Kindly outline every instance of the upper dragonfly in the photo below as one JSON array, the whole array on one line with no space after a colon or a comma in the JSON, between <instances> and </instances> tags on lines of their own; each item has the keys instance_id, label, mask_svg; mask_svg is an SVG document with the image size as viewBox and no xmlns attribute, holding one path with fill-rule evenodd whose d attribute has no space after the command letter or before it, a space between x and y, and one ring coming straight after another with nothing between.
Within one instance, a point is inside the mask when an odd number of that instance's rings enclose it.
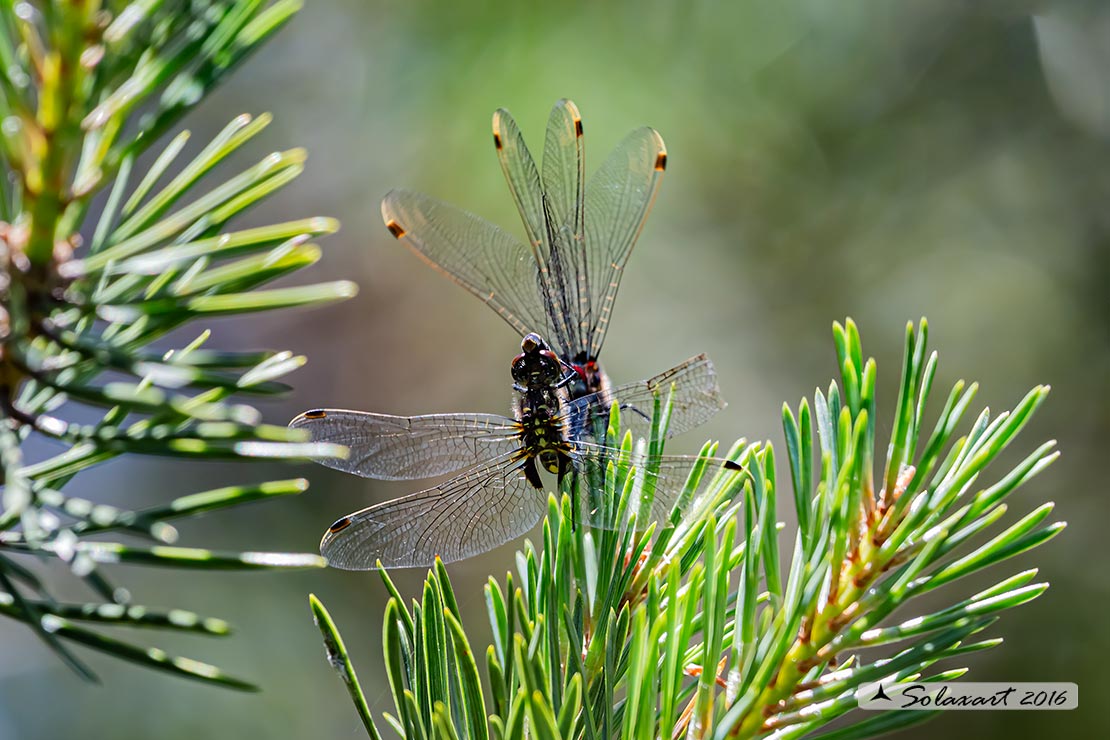
<instances>
[{"instance_id":1,"label":"upper dragonfly","mask_svg":"<svg viewBox=\"0 0 1110 740\"><path fill-rule=\"evenodd\" d=\"M320 460L322 464L361 476L380 479L415 479L463 471L439 486L363 509L336 521L322 539L321 550L332 566L347 569L371 569L380 561L384 567L428 566L439 556L446 562L481 553L523 534L537 523L546 507L541 469L557 475L561 481L571 474L578 481L576 509L591 526L605 526L595 499L608 464L621 456L619 450L589 440L600 436L585 429L616 403L623 411L624 427L643 437L648 415L661 395L669 401L668 437L700 425L723 407L711 362L702 354L654 378L570 400L567 394L564 364L540 336L528 333L511 367L516 397L512 417L489 414L439 414L405 417L337 409L318 409L303 413L289 424L309 432L313 440L347 445L349 458ZM735 464L686 456L642 455L636 460L639 478L637 520L663 520L676 507L698 500L698 492L685 489L688 474L700 465L711 464L734 472Z\"/></svg>"},{"instance_id":2,"label":"upper dragonfly","mask_svg":"<svg viewBox=\"0 0 1110 740\"><path fill-rule=\"evenodd\" d=\"M662 137L646 126L627 134L586 184L582 119L576 106L570 100L559 100L548 120L542 163L539 169L509 111L500 108L493 116L493 135L498 158L525 227L527 245L485 219L420 193L400 189L389 192L382 202L382 216L389 231L422 259L491 306L522 336L534 331L548 337L555 352L573 367L576 375L566 388L572 400L602 390L609 382L598 361L626 261L642 229L661 182L667 159Z\"/></svg>"}]
</instances>

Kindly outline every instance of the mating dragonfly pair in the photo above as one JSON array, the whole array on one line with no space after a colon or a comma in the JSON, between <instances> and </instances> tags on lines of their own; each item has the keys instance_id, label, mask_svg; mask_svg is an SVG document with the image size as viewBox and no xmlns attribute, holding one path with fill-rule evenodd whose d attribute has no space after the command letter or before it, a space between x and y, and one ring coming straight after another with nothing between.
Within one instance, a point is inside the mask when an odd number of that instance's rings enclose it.
<instances>
[{"instance_id":1,"label":"mating dragonfly pair","mask_svg":"<svg viewBox=\"0 0 1110 740\"><path fill-rule=\"evenodd\" d=\"M528 235L527 245L480 217L416 192L391 191L382 202L383 219L392 234L430 265L485 301L524 338L511 367L515 397L512 415L456 413L404 417L336 409L316 409L300 415L289 424L308 431L312 439L345 445L349 458L322 460L324 465L365 477L386 480L411 480L457 474L441 485L364 509L336 520L322 539L321 552L332 566L351 570L430 565L437 556L447 563L484 552L518 537L536 525L546 509L542 469L582 494L573 507L580 520L591 526L620 526L621 522L603 521L591 496L620 451L605 444L605 429L612 405L618 404L624 427L636 436L649 437L652 410L660 397L671 405L666 437L698 427L723 407L712 364L703 354L650 379L614 388L597 362L625 264L653 202L667 161L662 139L652 128L640 128L627 136L585 184L582 121L573 102L557 102L548 122L541 169L536 165L513 118L503 109L493 115L496 152ZM641 497L632 507L640 526L667 519L677 507L697 502L697 493L684 490L689 473L705 461L696 457L640 454L634 459ZM734 462L709 460L725 470L739 471Z\"/></svg>"}]
</instances>

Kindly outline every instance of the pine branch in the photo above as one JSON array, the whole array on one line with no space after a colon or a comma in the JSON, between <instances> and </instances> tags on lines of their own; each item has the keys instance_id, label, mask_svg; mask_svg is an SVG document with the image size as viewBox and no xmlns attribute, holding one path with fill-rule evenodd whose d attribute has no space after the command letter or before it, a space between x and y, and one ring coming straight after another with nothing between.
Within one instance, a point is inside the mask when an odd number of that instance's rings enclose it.
<instances>
[{"instance_id":1,"label":"pine branch","mask_svg":"<svg viewBox=\"0 0 1110 740\"><path fill-rule=\"evenodd\" d=\"M705 496L668 520L640 528L626 516L636 475L634 446L628 438L595 497L611 508L607 527L589 530L571 516L572 490L550 500L541 549L528 542L503 583L491 577L485 590L492 636L483 668L491 691L487 702L445 567L438 563L411 609L383 570L391 596L386 608L383 641L396 714L384 718L402 738L521 738L526 734L550 739L652 738L808 738L857 707L856 692L867 683L954 680L967 670L940 664L1002 643L980 635L1002 612L1035 599L1047 589L1032 569L1017 573L972 596L954 596L946 608L928 612L907 607L916 597L1044 543L1063 530L1064 523L1044 524L1053 504L1044 503L1002 532L986 535L1007 513L1007 497L1058 457L1049 441L991 483L978 482L1001 451L1013 442L1048 392L1040 386L997 418L984 410L964 436L956 433L975 391L957 382L932 433L922 428L938 360L926 352L927 324L907 327L904 366L887 459L875 469L875 362L864 359L857 329L850 320L834 330L842 381L815 395L817 449L810 404L782 411L798 526L785 576L780 561L775 457L771 446L737 443L726 456L743 467L703 485ZM819 735L833 739L870 737L926 720L931 712L889 712ZM661 446L667 404L657 404L651 450ZM336 664L355 697L362 695L344 652ZM615 403L608 442L621 441ZM378 735L363 701L359 710L373 738ZM341 645L337 629L328 621L328 645ZM891 622L890 615L901 607L908 615Z\"/></svg>"},{"instance_id":2,"label":"pine branch","mask_svg":"<svg viewBox=\"0 0 1110 740\"><path fill-rule=\"evenodd\" d=\"M301 432L264 424L255 408L232 400L238 394L272 396L288 389L281 379L305 361L289 352L207 350L208 330L197 330L195 340L169 351L154 348L159 339L199 318L320 304L354 295L348 281L260 290L271 281L315 264L322 252L312 241L339 228L332 218L308 218L248 229L230 227L237 217L296 178L304 168L304 150L273 153L227 177L213 178L213 167L241 160L249 143L272 119L241 115L186 161L187 130L178 131L142 173L137 161L234 68L293 16L299 2L244 0L134 2L45 0L39 4L0 2L0 106L3 186L0 229L0 456L3 490L0 500L0 614L24 622L82 676L95 676L70 649L76 643L149 667L231 688L254 688L211 666L116 640L74 622L179 630L219 636L230 633L228 624L184 610L138 606L107 574L117 564L212 570L322 567L317 554L222 552L179 545L171 520L306 490L303 480L277 481L196 493L138 511L115 508L74 490L78 473L121 455L138 454L205 460L314 459L344 455L344 448L311 443ZM51 589L20 562L56 557L90 588L96 600L76 604L56 602ZM61 441L68 449L44 461L25 464L21 447L35 434ZM74 423L67 400L99 411L96 423ZM95 215L90 204L106 190L105 208Z\"/></svg>"}]
</instances>

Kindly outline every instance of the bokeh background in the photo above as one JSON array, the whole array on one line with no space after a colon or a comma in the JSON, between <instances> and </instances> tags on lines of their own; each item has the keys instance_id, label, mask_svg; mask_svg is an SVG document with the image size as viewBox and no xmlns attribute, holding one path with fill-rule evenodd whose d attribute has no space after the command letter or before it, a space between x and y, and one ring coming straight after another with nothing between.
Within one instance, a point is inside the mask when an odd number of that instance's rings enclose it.
<instances>
[{"instance_id":1,"label":"bokeh background","mask_svg":"<svg viewBox=\"0 0 1110 740\"><path fill-rule=\"evenodd\" d=\"M485 307L402 250L381 226L378 202L390 187L407 186L450 200L521 233L491 145L489 119L494 108L508 106L537 147L552 102L571 96L584 114L589 170L628 130L647 123L662 132L671 158L661 195L629 265L603 359L618 382L646 377L702 350L714 357L729 407L704 429L677 441L670 450L695 451L703 439L766 438L781 446L780 407L827 385L836 369L829 325L850 314L861 325L865 351L878 359L882 425L889 425L905 322L926 315L941 359L937 388L963 378L983 383L977 403L1005 409L1038 382L1055 390L1009 460L1054 437L1065 455L1012 501L1018 515L1049 499L1070 526L1057 540L992 572L996 579L1035 565L1053 588L991 629L1006 645L968 658L975 679L1077 681L1084 709L1068 713L952 713L903 737L1107 737L1110 582L1106 456L1110 433L1110 11L1104 3L931 0L820 2L429 3L310 0L299 18L190 117L195 150L237 113L272 111L277 119L238 162L245 167L271 150L303 144L311 152L306 175L252 215L253 223L313 215L333 215L343 222L314 278L355 278L362 287L357 299L326 309L214 324L220 346L287 348L309 355L291 397L263 408L279 424L308 407L334 405L396 413L506 409L515 334ZM310 590L323 597L344 632L376 711L387 707L379 648L384 590L375 574L160 574L132 568L122 576L141 603L183 605L234 620L239 634L225 641L149 634L133 636L208 660L265 685L257 696L224 692L89 656L106 685L83 686L22 627L0 622L0 738L358 738L362 728L324 656L304 598ZM231 482L306 474L314 483L309 494L183 524L184 541L215 547L313 551L323 528L340 514L414 489L411 484L378 484L324 470L126 460L87 474L84 489L110 502L147 503ZM512 566L512 546L451 568L477 640L485 640L481 583ZM401 588L415 594L420 573L404 573ZM976 583L951 586L949 593L971 593Z\"/></svg>"}]
</instances>

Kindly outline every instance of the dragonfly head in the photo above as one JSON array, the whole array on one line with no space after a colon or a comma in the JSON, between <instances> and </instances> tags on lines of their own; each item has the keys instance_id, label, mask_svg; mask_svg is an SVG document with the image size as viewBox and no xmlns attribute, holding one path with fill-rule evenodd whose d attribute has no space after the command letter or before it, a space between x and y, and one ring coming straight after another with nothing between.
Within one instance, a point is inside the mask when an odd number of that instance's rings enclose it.
<instances>
[{"instance_id":1,"label":"dragonfly head","mask_svg":"<svg viewBox=\"0 0 1110 740\"><path fill-rule=\"evenodd\" d=\"M522 353L512 360L511 370L514 381L524 386L555 385L562 379L562 364L557 356L540 336L534 333L528 333L521 342Z\"/></svg>"},{"instance_id":2,"label":"dragonfly head","mask_svg":"<svg viewBox=\"0 0 1110 740\"><path fill-rule=\"evenodd\" d=\"M566 385L570 398L575 399L597 392L607 390L609 386L608 378L595 358L588 357L585 353L578 353L567 367L574 372Z\"/></svg>"},{"instance_id":3,"label":"dragonfly head","mask_svg":"<svg viewBox=\"0 0 1110 740\"><path fill-rule=\"evenodd\" d=\"M570 398L575 399L580 398L591 393L589 382L589 378L584 367L578 364L569 364L564 372L565 376L563 380L563 384Z\"/></svg>"}]
</instances>

